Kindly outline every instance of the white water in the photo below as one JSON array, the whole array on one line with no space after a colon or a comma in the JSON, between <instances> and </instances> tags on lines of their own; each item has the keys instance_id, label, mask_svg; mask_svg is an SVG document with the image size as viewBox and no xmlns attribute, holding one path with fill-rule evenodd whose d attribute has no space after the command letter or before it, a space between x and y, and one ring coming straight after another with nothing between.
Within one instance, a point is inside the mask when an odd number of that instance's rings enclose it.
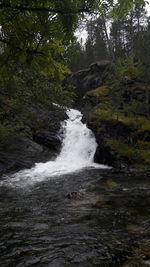
<instances>
[{"instance_id":1,"label":"white water","mask_svg":"<svg viewBox=\"0 0 150 267\"><path fill-rule=\"evenodd\" d=\"M8 184L12 186L22 186L43 180L50 177L63 175L69 173L74 172L87 167L100 168L109 168L106 166L97 164L93 162L93 160L97 145L95 138L91 130L87 128L87 126L81 122L82 116L81 112L73 109L69 109L71 110L67 110L68 120L64 121L62 126L63 132L63 142L61 151L59 156L53 161L49 161L45 163L36 163L34 168L24 170L17 173L10 177L7 176L3 183Z\"/></svg>"}]
</instances>

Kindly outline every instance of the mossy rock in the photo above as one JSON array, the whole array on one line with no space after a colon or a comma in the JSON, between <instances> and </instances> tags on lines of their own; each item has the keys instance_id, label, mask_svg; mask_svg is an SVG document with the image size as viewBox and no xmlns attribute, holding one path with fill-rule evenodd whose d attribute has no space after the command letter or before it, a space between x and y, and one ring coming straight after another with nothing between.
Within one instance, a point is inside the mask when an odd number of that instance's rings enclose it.
<instances>
[{"instance_id":1,"label":"mossy rock","mask_svg":"<svg viewBox=\"0 0 150 267\"><path fill-rule=\"evenodd\" d=\"M150 164L150 151L146 149L138 149L123 143L117 140L114 140L110 139L112 140L107 140L107 144L122 157L124 157L128 159L130 163L137 162L147 164L145 165Z\"/></svg>"},{"instance_id":2,"label":"mossy rock","mask_svg":"<svg viewBox=\"0 0 150 267\"><path fill-rule=\"evenodd\" d=\"M122 113L114 111L115 110L108 108L110 109L106 108L108 109L103 109L99 107L101 105L97 105L93 110L92 114L93 116L105 119L112 120L117 120L117 121L127 125L130 126L131 124L131 126L135 125L136 121L135 117L130 117L126 116Z\"/></svg>"},{"instance_id":3,"label":"mossy rock","mask_svg":"<svg viewBox=\"0 0 150 267\"><path fill-rule=\"evenodd\" d=\"M140 159L145 162L145 163L150 164L150 150L148 150L138 149L137 152L138 150L138 155L139 159Z\"/></svg>"},{"instance_id":4,"label":"mossy rock","mask_svg":"<svg viewBox=\"0 0 150 267\"><path fill-rule=\"evenodd\" d=\"M108 142L107 143L111 148L112 149L117 152L120 156L125 157L129 160L131 161L136 160L137 160L137 155L135 149L131 147L128 145L116 140L110 139L106 141Z\"/></svg>"},{"instance_id":5,"label":"mossy rock","mask_svg":"<svg viewBox=\"0 0 150 267\"><path fill-rule=\"evenodd\" d=\"M150 150L150 142L141 141L141 140L137 142L138 148L141 149L146 150Z\"/></svg>"},{"instance_id":6,"label":"mossy rock","mask_svg":"<svg viewBox=\"0 0 150 267\"><path fill-rule=\"evenodd\" d=\"M139 173L140 171L140 173L144 172L143 173L146 171L149 171L150 169L149 164L139 163L135 163L130 166L134 169L135 174L136 172Z\"/></svg>"},{"instance_id":7,"label":"mossy rock","mask_svg":"<svg viewBox=\"0 0 150 267\"><path fill-rule=\"evenodd\" d=\"M103 97L104 97L108 96L109 90L108 86L101 86L93 90L87 92L88 97L89 96L96 97L96 98L101 99Z\"/></svg>"}]
</instances>

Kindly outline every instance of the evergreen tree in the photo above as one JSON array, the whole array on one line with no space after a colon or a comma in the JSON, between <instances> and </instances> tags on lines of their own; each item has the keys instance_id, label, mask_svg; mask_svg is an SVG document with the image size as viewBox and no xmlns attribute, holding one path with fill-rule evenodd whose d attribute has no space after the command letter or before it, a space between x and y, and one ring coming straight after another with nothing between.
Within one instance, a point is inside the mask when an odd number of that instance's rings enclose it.
<instances>
[{"instance_id":1,"label":"evergreen tree","mask_svg":"<svg viewBox=\"0 0 150 267\"><path fill-rule=\"evenodd\" d=\"M104 60L107 58L107 47L104 29L103 25L103 21L101 17L97 17L97 18L88 22L87 27L88 37L85 45L86 51L85 50L86 64L88 65L93 62L97 61Z\"/></svg>"}]
</instances>

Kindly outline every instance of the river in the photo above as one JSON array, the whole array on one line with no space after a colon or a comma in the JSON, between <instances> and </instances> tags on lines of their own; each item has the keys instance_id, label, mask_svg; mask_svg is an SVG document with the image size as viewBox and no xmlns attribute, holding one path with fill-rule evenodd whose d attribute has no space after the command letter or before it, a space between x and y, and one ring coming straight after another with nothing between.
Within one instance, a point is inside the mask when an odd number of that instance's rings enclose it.
<instances>
[{"instance_id":1,"label":"river","mask_svg":"<svg viewBox=\"0 0 150 267\"><path fill-rule=\"evenodd\" d=\"M70 267L113 266L150 266L149 253L149 222L148 218L149 206L149 190L150 184L147 176L125 174L122 172L116 172L106 166L98 165L93 162L93 158L96 148L96 143L95 138L91 132L81 121L81 114L73 111L63 125L63 143L61 152L54 162L50 162L37 164L32 169L21 171L13 175L2 176L0 186L0 255L0 267L15 266L19 267L30 266Z\"/></svg>"}]
</instances>

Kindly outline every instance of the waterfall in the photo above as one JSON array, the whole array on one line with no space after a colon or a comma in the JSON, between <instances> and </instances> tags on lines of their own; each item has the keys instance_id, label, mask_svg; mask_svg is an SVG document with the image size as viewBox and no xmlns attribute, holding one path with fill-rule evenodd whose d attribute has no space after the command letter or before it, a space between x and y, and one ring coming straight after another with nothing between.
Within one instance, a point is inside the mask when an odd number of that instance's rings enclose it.
<instances>
[{"instance_id":1,"label":"waterfall","mask_svg":"<svg viewBox=\"0 0 150 267\"><path fill-rule=\"evenodd\" d=\"M37 163L33 168L20 171L12 176L5 179L9 184L17 186L23 186L27 184L31 184L35 182L44 180L46 178L63 175L68 173L75 172L87 167L98 168L107 168L107 166L96 164L93 160L97 145L94 135L91 130L87 128L86 124L83 124L81 120L82 116L81 112L73 109L67 110L68 119L63 122L62 125L63 135L63 139L61 151L57 158L53 161L49 161L45 163Z\"/></svg>"}]
</instances>

